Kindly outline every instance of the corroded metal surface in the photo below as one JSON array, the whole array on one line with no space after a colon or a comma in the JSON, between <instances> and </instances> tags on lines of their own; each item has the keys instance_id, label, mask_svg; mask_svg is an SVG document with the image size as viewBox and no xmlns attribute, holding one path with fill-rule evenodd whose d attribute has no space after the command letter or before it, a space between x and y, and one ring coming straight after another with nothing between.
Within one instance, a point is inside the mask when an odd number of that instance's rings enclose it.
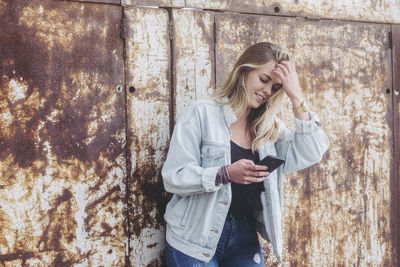
<instances>
[{"instance_id":1,"label":"corroded metal surface","mask_svg":"<svg viewBox=\"0 0 400 267\"><path fill-rule=\"evenodd\" d=\"M125 129L124 94L117 93L115 87L123 82L122 42L119 37L119 22L122 7L52 1L0 1L0 158L0 266L123 266L125 261L125 229L124 180L126 167L125 146Z\"/></svg>"},{"instance_id":2,"label":"corroded metal surface","mask_svg":"<svg viewBox=\"0 0 400 267\"><path fill-rule=\"evenodd\" d=\"M130 259L131 265L136 267L145 266L156 266L161 265L162 260L161 256L163 252L165 244L163 215L168 198L164 190L161 177L161 168L166 155L170 131L170 75L169 71L170 61L168 14L166 10L156 9L134 8L125 11L127 30L126 48L127 58L126 62L127 70L127 86L129 90L127 101L129 154L131 167L131 175L129 182L129 193L130 247Z\"/></svg>"},{"instance_id":3,"label":"corroded metal surface","mask_svg":"<svg viewBox=\"0 0 400 267\"><path fill-rule=\"evenodd\" d=\"M312 18L321 18L346 20L394 23L400 23L400 4L399 0L370 0L372 1L342 0L329 1L323 0L282 0L278 1L272 0L267 1L265 0L240 1L228 0L136 0L122 0L122 5L139 6L165 6L179 8L195 8L247 13L276 15L291 16L296 16Z\"/></svg>"},{"instance_id":4,"label":"corroded metal surface","mask_svg":"<svg viewBox=\"0 0 400 267\"><path fill-rule=\"evenodd\" d=\"M394 195L393 199L394 201L393 206L393 225L394 229L393 240L396 249L395 252L395 266L400 266L400 224L398 223L400 220L400 25L392 25L393 53L393 86L391 92L393 99L393 128L394 142L395 152L393 168L392 191Z\"/></svg>"},{"instance_id":5,"label":"corroded metal surface","mask_svg":"<svg viewBox=\"0 0 400 267\"><path fill-rule=\"evenodd\" d=\"M216 56L217 84L221 84L236 58L245 47L253 43L265 40L284 44L292 55L300 77L300 81L312 110L317 111L323 121L325 130L330 138L331 146L321 163L303 171L286 176L283 222L284 226L284 266L390 266L392 261L391 210L390 166L393 159L390 123L386 118L390 102L385 89L390 88L392 75L388 40L390 27L386 25L338 22L330 21L306 21L302 19L242 15L234 14L217 14L216 19ZM276 266L276 260L270 251L270 245L264 242L264 254L268 266ZM280 116L286 121L288 125L293 125L288 101Z\"/></svg>"},{"instance_id":6,"label":"corroded metal surface","mask_svg":"<svg viewBox=\"0 0 400 267\"><path fill-rule=\"evenodd\" d=\"M97 3L110 4L116 4L120 5L121 3L121 1L119 0L68 0L68 1L85 2L93 2Z\"/></svg>"},{"instance_id":7,"label":"corroded metal surface","mask_svg":"<svg viewBox=\"0 0 400 267\"><path fill-rule=\"evenodd\" d=\"M121 0L121 4L124 6L141 7L173 7L177 8L184 7L184 1L186 0Z\"/></svg>"},{"instance_id":8,"label":"corroded metal surface","mask_svg":"<svg viewBox=\"0 0 400 267\"><path fill-rule=\"evenodd\" d=\"M214 60L214 31L213 27L214 21L214 15L209 12L204 12L177 10L173 10L172 14L173 32L173 76L175 99L175 118L178 118L186 110L188 106L193 100L203 98L214 88L215 79Z\"/></svg>"}]
</instances>

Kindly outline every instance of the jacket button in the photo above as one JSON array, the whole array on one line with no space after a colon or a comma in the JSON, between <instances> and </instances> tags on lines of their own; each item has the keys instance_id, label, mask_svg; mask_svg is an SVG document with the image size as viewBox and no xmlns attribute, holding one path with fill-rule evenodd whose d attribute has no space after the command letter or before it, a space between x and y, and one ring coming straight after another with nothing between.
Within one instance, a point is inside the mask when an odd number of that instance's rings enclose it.
<instances>
[{"instance_id":1,"label":"jacket button","mask_svg":"<svg viewBox=\"0 0 400 267\"><path fill-rule=\"evenodd\" d=\"M227 205L227 202L225 201L219 201L220 204Z\"/></svg>"},{"instance_id":2,"label":"jacket button","mask_svg":"<svg viewBox=\"0 0 400 267\"><path fill-rule=\"evenodd\" d=\"M203 253L203 256L208 257L210 257L210 254L206 253Z\"/></svg>"},{"instance_id":3,"label":"jacket button","mask_svg":"<svg viewBox=\"0 0 400 267\"><path fill-rule=\"evenodd\" d=\"M211 229L210 231L218 234L219 232L219 231L215 229Z\"/></svg>"}]
</instances>

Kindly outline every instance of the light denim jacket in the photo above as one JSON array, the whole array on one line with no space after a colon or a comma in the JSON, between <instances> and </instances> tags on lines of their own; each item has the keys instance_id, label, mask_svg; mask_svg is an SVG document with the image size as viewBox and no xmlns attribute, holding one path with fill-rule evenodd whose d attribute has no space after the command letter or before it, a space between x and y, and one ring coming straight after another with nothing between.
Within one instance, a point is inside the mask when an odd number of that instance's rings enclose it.
<instances>
[{"instance_id":1,"label":"light denim jacket","mask_svg":"<svg viewBox=\"0 0 400 267\"><path fill-rule=\"evenodd\" d=\"M231 188L230 184L215 186L215 179L218 169L222 166L231 163L230 140L231 133L229 128L230 124L236 121L236 117L229 105L219 105L211 100L200 100L191 105L175 125L167 157L162 170L162 174L165 190L174 194L167 206L164 217L167 223L166 232L166 240L170 245L183 253L200 260L208 262L214 255L226 218L231 202ZM281 262L282 254L282 228L281 224L283 189L283 174L299 170L310 166L320 161L329 144L328 139L316 114L310 111L311 121L305 121L295 119L295 130L289 131L280 120L279 136L276 142L268 142L259 149L260 160L269 155L276 155L285 159L286 163L269 175L264 181L265 191L261 193L261 200L263 208L256 216L258 223L257 229L263 238L270 241L277 259Z\"/></svg>"}]
</instances>

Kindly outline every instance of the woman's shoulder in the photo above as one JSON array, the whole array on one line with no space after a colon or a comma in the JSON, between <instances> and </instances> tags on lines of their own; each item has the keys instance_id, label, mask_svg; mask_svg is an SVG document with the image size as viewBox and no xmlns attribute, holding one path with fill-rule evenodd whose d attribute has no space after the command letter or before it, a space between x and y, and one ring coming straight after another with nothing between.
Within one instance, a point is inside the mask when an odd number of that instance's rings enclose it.
<instances>
[{"instance_id":1,"label":"woman's shoulder","mask_svg":"<svg viewBox=\"0 0 400 267\"><path fill-rule=\"evenodd\" d=\"M217 107L221 106L221 105L217 103L214 99L210 98L202 98L204 99L199 99L192 102L191 106L195 107L193 108L210 107Z\"/></svg>"},{"instance_id":2,"label":"woman's shoulder","mask_svg":"<svg viewBox=\"0 0 400 267\"><path fill-rule=\"evenodd\" d=\"M220 109L221 105L216 102L216 101L212 99L207 98L205 99L201 99L193 101L188 108L186 113L199 112L204 112L211 111L215 109L217 110Z\"/></svg>"}]
</instances>

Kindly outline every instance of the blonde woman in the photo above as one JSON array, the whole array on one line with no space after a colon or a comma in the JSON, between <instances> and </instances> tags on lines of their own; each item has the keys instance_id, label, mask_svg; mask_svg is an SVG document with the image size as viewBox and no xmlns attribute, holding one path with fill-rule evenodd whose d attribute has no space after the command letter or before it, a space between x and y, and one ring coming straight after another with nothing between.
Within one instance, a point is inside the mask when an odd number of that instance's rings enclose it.
<instances>
[{"instance_id":1,"label":"blonde woman","mask_svg":"<svg viewBox=\"0 0 400 267\"><path fill-rule=\"evenodd\" d=\"M282 228L281 223L283 180L283 174L305 168L320 161L329 144L327 137L316 114L308 110L298 79L297 73L287 54L278 45L262 42L249 47L239 58L223 86L216 89L211 100L196 101L176 123L171 140L168 154L162 173L165 190L174 194L166 208L166 260L168 266L225 266L229 267L264 266L263 255L256 232L272 244L275 254L281 263L282 253ZM275 116L281 106L284 93L292 101L295 124L295 130L289 130ZM279 156L286 161L276 171L268 172L268 167L258 163L268 155Z\"/></svg>"}]
</instances>

